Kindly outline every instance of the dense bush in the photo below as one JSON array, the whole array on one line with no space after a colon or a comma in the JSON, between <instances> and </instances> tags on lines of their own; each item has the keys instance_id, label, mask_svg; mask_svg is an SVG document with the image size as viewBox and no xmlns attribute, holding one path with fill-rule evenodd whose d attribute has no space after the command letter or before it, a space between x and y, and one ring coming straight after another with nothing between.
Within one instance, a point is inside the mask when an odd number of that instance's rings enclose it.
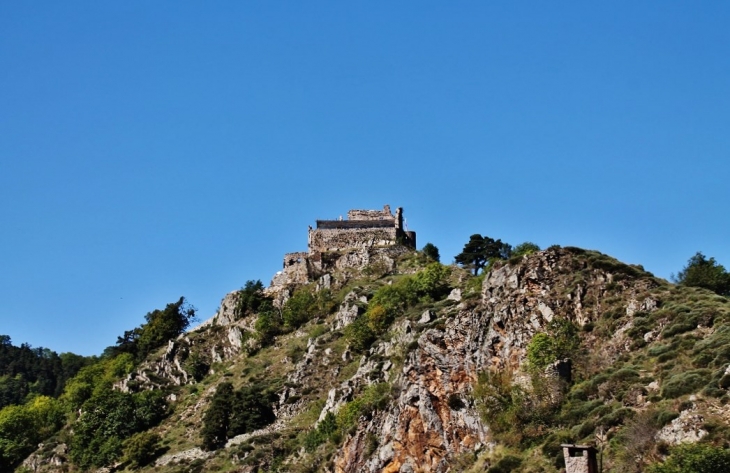
<instances>
[{"instance_id":1,"label":"dense bush","mask_svg":"<svg viewBox=\"0 0 730 473\"><path fill-rule=\"evenodd\" d=\"M377 383L369 386L358 396L352 401L344 405L338 412L336 416L337 424L340 429L345 432L356 425L359 418L364 415L368 415L378 409L383 409L391 398L391 385L387 383Z\"/></svg>"},{"instance_id":2,"label":"dense bush","mask_svg":"<svg viewBox=\"0 0 730 473\"><path fill-rule=\"evenodd\" d=\"M123 455L123 442L134 434L155 426L168 414L164 394L159 391L146 391L136 394L124 393L110 388L97 393L82 405L80 416L74 425L74 434L70 446L70 455L75 464L85 469L113 464Z\"/></svg>"},{"instance_id":3,"label":"dense bush","mask_svg":"<svg viewBox=\"0 0 730 473\"><path fill-rule=\"evenodd\" d=\"M439 251L437 247L431 243L427 243L422 249L423 254L433 261L440 262L440 256Z\"/></svg>"},{"instance_id":4,"label":"dense bush","mask_svg":"<svg viewBox=\"0 0 730 473\"><path fill-rule=\"evenodd\" d=\"M673 448L669 457L664 463L650 467L648 473L725 473L730 471L730 449L717 447L705 444L685 444Z\"/></svg>"},{"instance_id":5,"label":"dense bush","mask_svg":"<svg viewBox=\"0 0 730 473\"><path fill-rule=\"evenodd\" d=\"M580 340L577 327L567 319L556 319L548 324L547 333L538 333L534 335L527 348L527 357L531 367L537 369L543 369L556 361L573 357L576 353L580 346Z\"/></svg>"},{"instance_id":6,"label":"dense bush","mask_svg":"<svg viewBox=\"0 0 730 473\"><path fill-rule=\"evenodd\" d=\"M694 256L690 258L687 264L678 274L674 279L679 284L686 286L702 287L721 295L730 295L730 275L723 266L716 262L714 258L707 258L701 252L697 252Z\"/></svg>"},{"instance_id":7,"label":"dense bush","mask_svg":"<svg viewBox=\"0 0 730 473\"><path fill-rule=\"evenodd\" d=\"M283 308L282 315L285 328L292 329L299 327L317 315L318 309L317 298L311 293L309 289L305 287L298 290L288 299Z\"/></svg>"},{"instance_id":8,"label":"dense bush","mask_svg":"<svg viewBox=\"0 0 730 473\"><path fill-rule=\"evenodd\" d=\"M710 381L711 371L707 369L698 369L680 372L676 374L663 383L662 390L662 396L665 398L676 398L685 394L690 394L696 392L704 386Z\"/></svg>"},{"instance_id":9,"label":"dense bush","mask_svg":"<svg viewBox=\"0 0 730 473\"><path fill-rule=\"evenodd\" d=\"M509 473L515 471L522 463L522 459L516 456L511 455L507 455L501 459L488 469L487 468L487 473Z\"/></svg>"},{"instance_id":10,"label":"dense bush","mask_svg":"<svg viewBox=\"0 0 730 473\"><path fill-rule=\"evenodd\" d=\"M136 360L140 361L152 351L162 346L185 331L195 319L196 309L187 303L183 296L177 302L168 304L162 311L158 309L148 313L145 316L146 323L130 331L125 331L123 336L118 337L116 346L109 348L107 354L112 356L123 353L129 353L135 356Z\"/></svg>"},{"instance_id":11,"label":"dense bush","mask_svg":"<svg viewBox=\"0 0 730 473\"><path fill-rule=\"evenodd\" d=\"M10 405L0 410L0 471L10 471L29 454L37 448L38 443L53 433L63 425L64 417L64 412L60 402L55 399L45 396L39 396L24 405Z\"/></svg>"},{"instance_id":12,"label":"dense bush","mask_svg":"<svg viewBox=\"0 0 730 473\"><path fill-rule=\"evenodd\" d=\"M238 435L256 430L269 424L276 419L272 407L272 395L265 386L249 385L235 392L231 383L225 382L219 385L204 415L201 433L202 437L202 447L206 450L215 450L224 446L228 439Z\"/></svg>"},{"instance_id":13,"label":"dense bush","mask_svg":"<svg viewBox=\"0 0 730 473\"><path fill-rule=\"evenodd\" d=\"M392 284L381 286L369 301L367 311L346 328L345 334L354 349L359 352L367 349L377 336L384 332L397 317L403 315L408 308L416 305L421 302L426 303L441 299L449 293L448 279L451 269L439 263L435 262L427 265L424 269L413 275L404 276Z\"/></svg>"},{"instance_id":14,"label":"dense bush","mask_svg":"<svg viewBox=\"0 0 730 473\"><path fill-rule=\"evenodd\" d=\"M243 317L258 312L262 304L267 300L263 294L264 285L260 280L248 280L242 289L237 293L236 306L234 311L237 318Z\"/></svg>"},{"instance_id":15,"label":"dense bush","mask_svg":"<svg viewBox=\"0 0 730 473\"><path fill-rule=\"evenodd\" d=\"M534 253L540 251L540 247L536 244L531 242L524 242L512 248L511 256L512 258L516 257L520 257Z\"/></svg>"},{"instance_id":16,"label":"dense bush","mask_svg":"<svg viewBox=\"0 0 730 473\"><path fill-rule=\"evenodd\" d=\"M160 446L161 438L157 433L147 431L138 433L126 440L123 445L124 449L124 460L128 462L132 468L138 468L148 464L157 457L161 449Z\"/></svg>"}]
</instances>

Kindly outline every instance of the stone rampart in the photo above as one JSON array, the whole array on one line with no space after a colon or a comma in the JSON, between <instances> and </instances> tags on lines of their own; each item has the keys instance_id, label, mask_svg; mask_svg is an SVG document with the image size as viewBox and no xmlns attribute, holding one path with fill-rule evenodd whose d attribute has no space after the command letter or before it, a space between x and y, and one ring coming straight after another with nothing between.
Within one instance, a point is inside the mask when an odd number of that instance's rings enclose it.
<instances>
[{"instance_id":1,"label":"stone rampart","mask_svg":"<svg viewBox=\"0 0 730 473\"><path fill-rule=\"evenodd\" d=\"M390 246L397 243L397 231L395 227L377 228L368 228L340 229L320 229L310 230L309 239L309 252L319 252L336 251L351 248L366 248L384 246Z\"/></svg>"},{"instance_id":2,"label":"stone rampart","mask_svg":"<svg viewBox=\"0 0 730 473\"><path fill-rule=\"evenodd\" d=\"M368 228L384 228L395 227L395 219L384 219L382 220L317 220L316 223L318 229L345 229Z\"/></svg>"}]
</instances>

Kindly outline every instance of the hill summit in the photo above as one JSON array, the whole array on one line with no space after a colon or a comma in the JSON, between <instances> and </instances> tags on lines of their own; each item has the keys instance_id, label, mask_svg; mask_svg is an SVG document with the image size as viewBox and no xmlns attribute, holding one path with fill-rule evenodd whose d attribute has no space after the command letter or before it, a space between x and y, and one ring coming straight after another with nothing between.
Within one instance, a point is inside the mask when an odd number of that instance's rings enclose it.
<instances>
[{"instance_id":1,"label":"hill summit","mask_svg":"<svg viewBox=\"0 0 730 473\"><path fill-rule=\"evenodd\" d=\"M99 435L103 437L105 422L113 412L89 411L91 404L83 404L67 428L44 445L22 464L29 471L74 471L104 467L109 471L372 472L588 472L600 463L605 471L671 471L662 468L684 455L723 457L728 438L730 370L730 304L727 299L703 289L673 285L633 265L628 265L595 251L559 246L494 261L478 276L461 267L443 265L415 249L415 233L406 229L401 208L393 215L387 205L382 211L350 211L347 219L321 220L308 232L308 251L284 255L284 267L266 288L256 280L225 296L214 317L146 358L115 381L113 391L123 397L152 392L164 393L166 415L148 428L119 439L119 456L74 457L73 437L83 419L103 413ZM72 458L87 458L81 465Z\"/></svg>"}]
</instances>

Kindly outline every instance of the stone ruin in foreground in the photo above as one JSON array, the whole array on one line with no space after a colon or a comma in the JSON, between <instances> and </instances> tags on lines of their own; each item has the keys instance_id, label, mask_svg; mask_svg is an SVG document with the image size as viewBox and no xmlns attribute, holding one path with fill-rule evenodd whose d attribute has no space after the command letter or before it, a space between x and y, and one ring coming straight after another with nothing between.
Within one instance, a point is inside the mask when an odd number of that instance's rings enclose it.
<instances>
[{"instance_id":1,"label":"stone ruin in foreground","mask_svg":"<svg viewBox=\"0 0 730 473\"><path fill-rule=\"evenodd\" d=\"M329 275L333 270L360 269L379 260L388 266L393 264L392 258L405 248L416 248L416 233L404 228L403 208L397 208L394 216L388 204L381 210L348 210L347 219L325 220L316 220L316 229L309 226L308 237L308 251L302 252L284 254L283 269L274 276L268 291L276 292L290 285L307 283Z\"/></svg>"}]
</instances>

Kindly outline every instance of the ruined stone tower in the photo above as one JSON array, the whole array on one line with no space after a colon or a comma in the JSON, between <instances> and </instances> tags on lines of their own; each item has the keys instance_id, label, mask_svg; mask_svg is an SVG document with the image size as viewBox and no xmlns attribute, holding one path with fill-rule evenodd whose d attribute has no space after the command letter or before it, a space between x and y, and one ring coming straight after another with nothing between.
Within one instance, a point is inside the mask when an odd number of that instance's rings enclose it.
<instances>
[{"instance_id":1,"label":"ruined stone tower","mask_svg":"<svg viewBox=\"0 0 730 473\"><path fill-rule=\"evenodd\" d=\"M397 208L394 216L389 205L385 205L382 210L348 210L347 219L316 220L316 228L309 227L308 238L308 248L306 252L287 253L284 257L283 270L276 274L272 282L272 286L283 286L287 284L304 284L331 267L357 266L369 260L368 256L373 249L386 248L400 245L412 248L416 248L416 232L405 230L403 208Z\"/></svg>"}]
</instances>

